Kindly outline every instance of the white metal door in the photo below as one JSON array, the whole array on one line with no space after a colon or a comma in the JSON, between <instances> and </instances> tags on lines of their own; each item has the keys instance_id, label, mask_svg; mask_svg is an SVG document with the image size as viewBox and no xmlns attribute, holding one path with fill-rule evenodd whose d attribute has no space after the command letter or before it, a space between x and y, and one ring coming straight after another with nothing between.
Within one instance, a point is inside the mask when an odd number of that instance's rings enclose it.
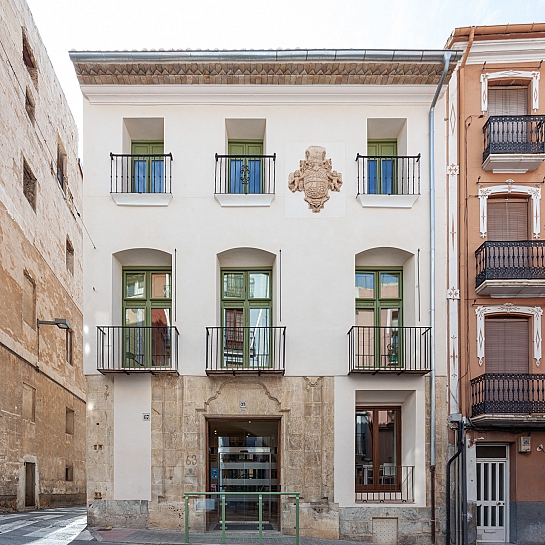
<instances>
[{"instance_id":1,"label":"white metal door","mask_svg":"<svg viewBox=\"0 0 545 545\"><path fill-rule=\"evenodd\" d=\"M507 459L477 458L477 465L477 540L483 542L505 542L507 537L508 519L508 490Z\"/></svg>"}]
</instances>

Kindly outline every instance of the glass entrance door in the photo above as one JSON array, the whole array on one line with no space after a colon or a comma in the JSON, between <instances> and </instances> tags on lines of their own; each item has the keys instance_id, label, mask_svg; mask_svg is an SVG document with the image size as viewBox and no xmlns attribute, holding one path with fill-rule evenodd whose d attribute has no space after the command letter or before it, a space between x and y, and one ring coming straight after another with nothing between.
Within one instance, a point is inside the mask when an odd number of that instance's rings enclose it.
<instances>
[{"instance_id":1,"label":"glass entrance door","mask_svg":"<svg viewBox=\"0 0 545 545\"><path fill-rule=\"evenodd\" d=\"M259 517L258 492L279 492L278 443L278 421L214 421L209 423L209 490L213 492L252 492L248 495L226 496L225 522L228 530L237 530L248 531L257 530ZM264 495L262 516L263 530L278 530L279 504L277 496ZM208 526L210 530L221 530L221 498L215 500L215 509L209 513Z\"/></svg>"}]
</instances>

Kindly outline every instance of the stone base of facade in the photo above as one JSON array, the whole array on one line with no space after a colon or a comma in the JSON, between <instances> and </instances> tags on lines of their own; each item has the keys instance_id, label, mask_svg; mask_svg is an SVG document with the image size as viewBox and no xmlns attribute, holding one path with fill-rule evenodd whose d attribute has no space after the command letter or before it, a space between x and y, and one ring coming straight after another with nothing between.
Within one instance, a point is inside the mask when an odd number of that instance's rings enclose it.
<instances>
[{"instance_id":1,"label":"stone base of facade","mask_svg":"<svg viewBox=\"0 0 545 545\"><path fill-rule=\"evenodd\" d=\"M340 539L361 541L380 544L385 543L395 543L399 545L432 545L431 524L431 510L427 507L413 507L406 504L398 507L366 506L359 507L341 508L339 513L340 521ZM445 513L443 509L436 509L436 515L437 521L436 525L435 544L445 544Z\"/></svg>"},{"instance_id":2,"label":"stone base of facade","mask_svg":"<svg viewBox=\"0 0 545 545\"><path fill-rule=\"evenodd\" d=\"M148 526L148 501L144 500L93 500L88 503L88 525L92 527L106 526L121 527L140 529L146 529Z\"/></svg>"}]
</instances>

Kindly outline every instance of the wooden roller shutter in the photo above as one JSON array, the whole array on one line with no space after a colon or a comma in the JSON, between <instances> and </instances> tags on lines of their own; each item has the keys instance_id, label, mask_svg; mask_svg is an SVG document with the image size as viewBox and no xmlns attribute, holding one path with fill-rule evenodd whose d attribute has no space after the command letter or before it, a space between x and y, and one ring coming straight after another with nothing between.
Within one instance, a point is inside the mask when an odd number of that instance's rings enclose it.
<instances>
[{"instance_id":1,"label":"wooden roller shutter","mask_svg":"<svg viewBox=\"0 0 545 545\"><path fill-rule=\"evenodd\" d=\"M488 199L487 208L487 239L490 241L524 241L529 239L528 234L529 219L528 216L528 200L521 198L508 198L499 199Z\"/></svg>"},{"instance_id":2,"label":"wooden roller shutter","mask_svg":"<svg viewBox=\"0 0 545 545\"><path fill-rule=\"evenodd\" d=\"M490 87L488 93L488 110L489 116L516 116L528 114L528 87L521 87L511 86L509 87Z\"/></svg>"},{"instance_id":3,"label":"wooden roller shutter","mask_svg":"<svg viewBox=\"0 0 545 545\"><path fill-rule=\"evenodd\" d=\"M485 320L485 366L486 373L529 373L529 319L521 317L490 317Z\"/></svg>"}]
</instances>

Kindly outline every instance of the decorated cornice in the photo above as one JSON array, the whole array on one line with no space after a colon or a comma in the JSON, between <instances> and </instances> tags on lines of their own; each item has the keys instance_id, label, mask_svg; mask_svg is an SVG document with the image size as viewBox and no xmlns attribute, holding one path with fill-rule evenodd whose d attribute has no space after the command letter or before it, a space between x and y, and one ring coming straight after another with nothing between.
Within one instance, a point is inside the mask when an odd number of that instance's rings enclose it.
<instances>
[{"instance_id":1,"label":"decorated cornice","mask_svg":"<svg viewBox=\"0 0 545 545\"><path fill-rule=\"evenodd\" d=\"M207 52L148 52L144 51L128 52L70 52L71 56L80 85L107 85L176 84L197 85L201 84L242 85L356 85L360 84L389 85L396 84L435 85L439 83L443 69L443 51L364 51L348 50L341 54L335 51L312 52L294 51L258 51L236 52L227 51ZM453 52L446 80L450 78L458 59L458 52Z\"/></svg>"}]
</instances>

